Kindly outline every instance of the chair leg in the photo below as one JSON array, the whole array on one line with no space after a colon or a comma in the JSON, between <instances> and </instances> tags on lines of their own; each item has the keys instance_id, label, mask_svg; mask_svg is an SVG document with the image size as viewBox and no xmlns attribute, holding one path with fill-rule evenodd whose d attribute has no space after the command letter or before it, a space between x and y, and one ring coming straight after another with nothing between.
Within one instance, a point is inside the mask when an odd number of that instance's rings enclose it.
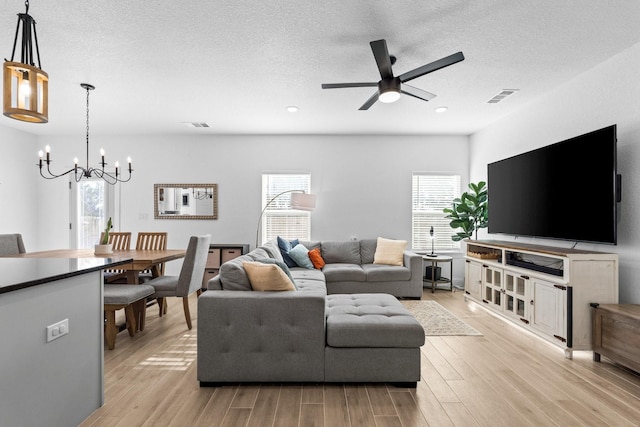
<instances>
[{"instance_id":1,"label":"chair leg","mask_svg":"<svg viewBox=\"0 0 640 427\"><path fill-rule=\"evenodd\" d=\"M183 297L183 305L186 322L189 330L193 329L192 328L192 325L189 307L189 303L188 296L187 297Z\"/></svg>"},{"instance_id":2,"label":"chair leg","mask_svg":"<svg viewBox=\"0 0 640 427\"><path fill-rule=\"evenodd\" d=\"M105 309L105 316L106 320L105 324L104 331L106 342L109 350L113 350L115 346L116 337L118 332L118 328L115 321L115 309Z\"/></svg>"},{"instance_id":3,"label":"chair leg","mask_svg":"<svg viewBox=\"0 0 640 427\"><path fill-rule=\"evenodd\" d=\"M137 322L138 330L143 331L145 326L146 316L146 299L142 299L138 301L134 302L134 315Z\"/></svg>"},{"instance_id":4,"label":"chair leg","mask_svg":"<svg viewBox=\"0 0 640 427\"><path fill-rule=\"evenodd\" d=\"M136 314L135 316L133 304L130 304L124 307L127 327L130 337L134 337L137 329Z\"/></svg>"},{"instance_id":5,"label":"chair leg","mask_svg":"<svg viewBox=\"0 0 640 427\"><path fill-rule=\"evenodd\" d=\"M165 298L157 298L157 302L159 309L159 317L162 317L166 312L164 307L165 301L164 303Z\"/></svg>"}]
</instances>

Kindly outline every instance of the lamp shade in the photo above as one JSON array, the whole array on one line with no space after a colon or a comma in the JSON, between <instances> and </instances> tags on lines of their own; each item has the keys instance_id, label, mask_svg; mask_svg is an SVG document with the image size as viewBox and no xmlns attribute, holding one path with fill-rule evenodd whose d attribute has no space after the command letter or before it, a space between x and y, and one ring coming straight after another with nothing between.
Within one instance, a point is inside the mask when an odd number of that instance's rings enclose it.
<instances>
[{"instance_id":1,"label":"lamp shade","mask_svg":"<svg viewBox=\"0 0 640 427\"><path fill-rule=\"evenodd\" d=\"M4 115L17 120L35 123L48 123L48 74L39 68L22 63L12 62L5 62L3 66L4 106Z\"/></svg>"},{"instance_id":2,"label":"lamp shade","mask_svg":"<svg viewBox=\"0 0 640 427\"><path fill-rule=\"evenodd\" d=\"M291 193L291 208L296 210L311 211L315 208L316 202L316 196L312 194L302 193Z\"/></svg>"}]
</instances>

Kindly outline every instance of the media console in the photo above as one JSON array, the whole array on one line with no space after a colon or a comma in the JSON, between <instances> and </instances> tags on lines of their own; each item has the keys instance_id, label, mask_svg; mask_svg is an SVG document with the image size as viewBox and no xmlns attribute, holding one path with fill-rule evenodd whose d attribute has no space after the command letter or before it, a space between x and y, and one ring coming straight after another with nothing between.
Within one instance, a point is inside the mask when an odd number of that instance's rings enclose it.
<instances>
[{"instance_id":1,"label":"media console","mask_svg":"<svg viewBox=\"0 0 640 427\"><path fill-rule=\"evenodd\" d=\"M561 248L495 240L470 240L466 242L465 271L465 298L474 301L496 314L517 324L563 349L567 358L571 358L574 350L592 350L591 318L590 303L618 304L618 258L617 254Z\"/></svg>"}]
</instances>

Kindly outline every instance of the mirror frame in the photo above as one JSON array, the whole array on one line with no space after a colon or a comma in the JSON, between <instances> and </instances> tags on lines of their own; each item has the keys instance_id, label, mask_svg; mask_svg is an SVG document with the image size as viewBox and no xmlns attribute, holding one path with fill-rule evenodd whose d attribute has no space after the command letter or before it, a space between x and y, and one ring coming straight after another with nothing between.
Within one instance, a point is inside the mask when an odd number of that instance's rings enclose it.
<instances>
[{"instance_id":1,"label":"mirror frame","mask_svg":"<svg viewBox=\"0 0 640 427\"><path fill-rule=\"evenodd\" d=\"M154 184L154 219L167 219L190 220L218 220L218 197L217 184ZM160 215L158 208L158 196L160 188L211 188L213 193L213 215Z\"/></svg>"}]
</instances>

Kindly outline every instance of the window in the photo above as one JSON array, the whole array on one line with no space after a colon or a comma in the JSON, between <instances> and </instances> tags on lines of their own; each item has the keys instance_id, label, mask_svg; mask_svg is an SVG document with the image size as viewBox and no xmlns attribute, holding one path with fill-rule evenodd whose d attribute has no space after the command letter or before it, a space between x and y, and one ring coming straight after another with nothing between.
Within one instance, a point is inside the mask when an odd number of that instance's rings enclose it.
<instances>
[{"instance_id":1,"label":"window","mask_svg":"<svg viewBox=\"0 0 640 427\"><path fill-rule=\"evenodd\" d=\"M310 212L291 209L291 193L295 190L301 190L310 194L310 174L262 174L262 205L263 209L267 206L262 217L260 242L265 242L278 236L290 240L297 238L303 240L310 240Z\"/></svg>"},{"instance_id":2,"label":"window","mask_svg":"<svg viewBox=\"0 0 640 427\"><path fill-rule=\"evenodd\" d=\"M71 198L70 196L71 206L70 230L71 234L71 248L77 248L82 249L91 248L98 243L101 231L104 231L108 218L113 215L113 199L112 186L100 179L83 179L77 182L72 178L70 182Z\"/></svg>"},{"instance_id":3,"label":"window","mask_svg":"<svg viewBox=\"0 0 640 427\"><path fill-rule=\"evenodd\" d=\"M446 218L443 209L451 206L453 199L460 197L460 175L442 175L423 173L414 173L412 181L412 250L426 250L431 251L432 245L430 234L430 229L433 225L434 233L434 239L433 246L435 250L460 249L460 243L450 240L455 231L449 226L450 220Z\"/></svg>"}]
</instances>

